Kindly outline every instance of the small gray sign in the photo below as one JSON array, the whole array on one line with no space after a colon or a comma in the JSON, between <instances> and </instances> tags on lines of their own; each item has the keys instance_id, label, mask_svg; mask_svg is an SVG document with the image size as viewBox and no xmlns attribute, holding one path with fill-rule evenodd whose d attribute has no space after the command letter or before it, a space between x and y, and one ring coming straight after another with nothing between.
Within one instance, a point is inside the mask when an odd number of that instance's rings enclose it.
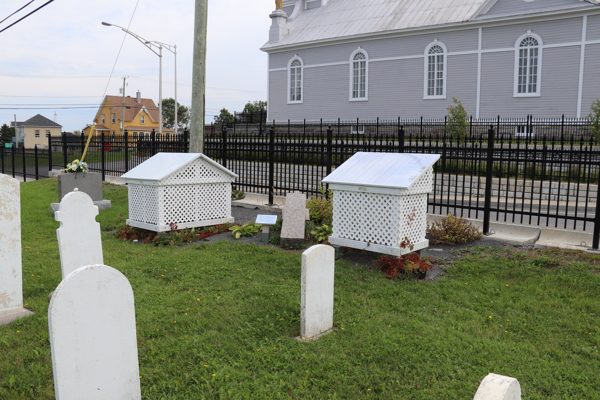
<instances>
[{"instance_id":1,"label":"small gray sign","mask_svg":"<svg viewBox=\"0 0 600 400\"><path fill-rule=\"evenodd\" d=\"M275 215L257 215L256 222L257 224L264 225L275 225L277 221L277 216Z\"/></svg>"}]
</instances>

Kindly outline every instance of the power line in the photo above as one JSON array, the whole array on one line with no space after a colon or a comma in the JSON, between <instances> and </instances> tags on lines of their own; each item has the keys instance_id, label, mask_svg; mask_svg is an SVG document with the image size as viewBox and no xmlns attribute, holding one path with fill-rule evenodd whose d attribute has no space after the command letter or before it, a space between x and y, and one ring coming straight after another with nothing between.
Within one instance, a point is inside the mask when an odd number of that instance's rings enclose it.
<instances>
[{"instance_id":1,"label":"power line","mask_svg":"<svg viewBox=\"0 0 600 400\"><path fill-rule=\"evenodd\" d=\"M47 5L54 1L55 0L50 0L44 4L28 14L21 18L5 28L1 30L0 29L0 33L1 33L25 19L39 10L43 8Z\"/></svg>"},{"instance_id":2,"label":"power line","mask_svg":"<svg viewBox=\"0 0 600 400\"><path fill-rule=\"evenodd\" d=\"M11 14L7 17L0 21L0 24L8 19L17 13L22 10L35 1L36 0L31 0L31 1L20 8L16 11Z\"/></svg>"},{"instance_id":3,"label":"power line","mask_svg":"<svg viewBox=\"0 0 600 400\"><path fill-rule=\"evenodd\" d=\"M103 96L50 96L45 96L25 95L0 95L0 97L15 98L99 98Z\"/></svg>"},{"instance_id":4,"label":"power line","mask_svg":"<svg viewBox=\"0 0 600 400\"><path fill-rule=\"evenodd\" d=\"M120 48L114 63L103 95L102 97L106 96L106 93L110 84L115 68L121 53L124 43L125 40L127 36L127 33L125 32ZM128 25L127 30L130 26L136 12L139 2L139 0L137 0L136 5L133 12Z\"/></svg>"}]
</instances>

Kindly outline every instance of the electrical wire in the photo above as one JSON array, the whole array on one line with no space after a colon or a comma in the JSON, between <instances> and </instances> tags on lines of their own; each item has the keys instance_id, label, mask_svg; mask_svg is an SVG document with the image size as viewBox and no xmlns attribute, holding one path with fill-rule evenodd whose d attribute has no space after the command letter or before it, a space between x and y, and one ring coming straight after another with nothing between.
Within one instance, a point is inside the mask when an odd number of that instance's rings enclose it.
<instances>
[{"instance_id":1,"label":"electrical wire","mask_svg":"<svg viewBox=\"0 0 600 400\"><path fill-rule=\"evenodd\" d=\"M0 21L0 25L2 23L17 13L22 10L35 1L36 0L31 0L31 1L20 8L16 11L11 14L7 17Z\"/></svg>"},{"instance_id":2,"label":"electrical wire","mask_svg":"<svg viewBox=\"0 0 600 400\"><path fill-rule=\"evenodd\" d=\"M50 0L44 4L28 14L18 20L1 30L0 29L0 33L1 33L25 19L39 10L43 8L47 5L54 1L55 0Z\"/></svg>"},{"instance_id":3,"label":"electrical wire","mask_svg":"<svg viewBox=\"0 0 600 400\"><path fill-rule=\"evenodd\" d=\"M104 98L106 95L106 93L110 84L114 71L119 58L126 38L128 34L125 31L124 36L120 48L112 68L106 87L104 93L102 97ZM137 9L140 0L137 0L136 5L133 12L128 25L127 29L129 30L131 24Z\"/></svg>"}]
</instances>

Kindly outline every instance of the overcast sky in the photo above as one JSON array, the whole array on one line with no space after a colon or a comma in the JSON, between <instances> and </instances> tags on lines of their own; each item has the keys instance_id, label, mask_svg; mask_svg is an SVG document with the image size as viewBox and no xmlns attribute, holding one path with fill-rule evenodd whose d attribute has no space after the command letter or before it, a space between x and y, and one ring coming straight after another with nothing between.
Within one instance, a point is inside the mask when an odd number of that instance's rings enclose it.
<instances>
[{"instance_id":1,"label":"overcast sky","mask_svg":"<svg viewBox=\"0 0 600 400\"><path fill-rule=\"evenodd\" d=\"M191 107L193 58L194 0L56 0L0 34L0 124L10 123L15 113L18 121L24 121L37 114L43 115L61 124L64 131L80 130L92 122L103 95L118 95L124 76L129 76L126 94L133 97L137 91L159 103L159 58L134 38L117 28L100 25L102 21L122 26L130 30L147 40L155 40L177 46L178 102ZM276 7L273 0L209 0L206 96L207 122L222 108L240 112L248 100L267 100L267 55L258 49L268 40L269 14ZM163 49L163 98L174 97L174 55ZM0 0L0 20L4 19L32 0ZM1 30L49 0L34 0L32 4L0 24ZM124 43L117 61L117 56L124 38ZM73 109L68 107L91 107Z\"/></svg>"}]
</instances>

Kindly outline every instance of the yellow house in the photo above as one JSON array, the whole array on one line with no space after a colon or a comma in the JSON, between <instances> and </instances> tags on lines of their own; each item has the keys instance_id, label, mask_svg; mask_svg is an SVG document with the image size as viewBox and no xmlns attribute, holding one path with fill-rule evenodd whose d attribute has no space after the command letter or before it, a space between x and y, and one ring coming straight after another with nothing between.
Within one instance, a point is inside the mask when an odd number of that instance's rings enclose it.
<instances>
[{"instance_id":1,"label":"yellow house","mask_svg":"<svg viewBox=\"0 0 600 400\"><path fill-rule=\"evenodd\" d=\"M96 126L96 135L100 135L104 132L105 140L108 141L121 137L121 121L123 120L124 129L128 131L128 138L134 138L149 137L153 129L158 133L159 129L159 112L158 108L152 99L141 98L140 92L137 92L137 98L106 95L94 119ZM163 127L163 134L172 134L173 130L169 128ZM84 134L88 135L92 126L87 126L84 130Z\"/></svg>"},{"instance_id":2,"label":"yellow house","mask_svg":"<svg viewBox=\"0 0 600 400\"><path fill-rule=\"evenodd\" d=\"M61 125L39 114L23 122L16 122L16 125L15 135L17 144L23 143L23 147L27 149L39 148L44 149L48 149L48 136L57 137L61 137L62 127ZM15 125L12 121L11 126Z\"/></svg>"}]
</instances>

